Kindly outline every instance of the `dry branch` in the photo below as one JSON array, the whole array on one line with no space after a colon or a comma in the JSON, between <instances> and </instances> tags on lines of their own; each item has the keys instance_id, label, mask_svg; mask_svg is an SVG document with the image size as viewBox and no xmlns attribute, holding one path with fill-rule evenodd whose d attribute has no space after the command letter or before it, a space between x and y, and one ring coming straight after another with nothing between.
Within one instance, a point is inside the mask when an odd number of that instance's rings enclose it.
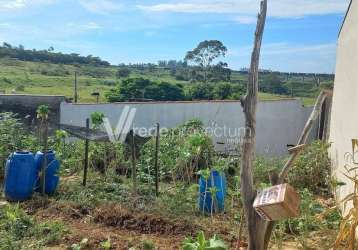
<instances>
[{"instance_id":1,"label":"dry branch","mask_svg":"<svg viewBox=\"0 0 358 250\"><path fill-rule=\"evenodd\" d=\"M328 95L328 92L324 91L322 91L319 95L317 99L312 112L306 124L298 141L297 145L300 145L305 144L314 124L314 122L319 116L321 112L322 106L325 100ZM291 155L289 159L286 163L281 172L279 176L279 183L283 183L284 179L286 178L288 173L292 167L295 160L300 153L301 151L300 149L292 154Z\"/></svg>"},{"instance_id":2,"label":"dry branch","mask_svg":"<svg viewBox=\"0 0 358 250\"><path fill-rule=\"evenodd\" d=\"M265 223L254 210L253 206L253 202L256 195L256 191L253 183L252 164L254 156L256 137L256 114L258 98L258 77L260 53L266 19L267 7L267 0L262 0L260 11L258 18L255 34L254 47L251 58L251 63L247 88L247 93L241 102L245 116L245 131L244 140L242 148L241 181L241 187L242 199L248 231L249 249L254 250L262 250L264 246L265 228Z\"/></svg>"},{"instance_id":3,"label":"dry branch","mask_svg":"<svg viewBox=\"0 0 358 250\"><path fill-rule=\"evenodd\" d=\"M277 179L272 185L282 184L293 166L295 161L300 154L303 150L306 145L306 142L314 124L314 122L319 116L321 112L322 106L325 100L328 96L332 94L331 92L325 90L320 93L317 99L311 114L303 130L296 146L288 150L291 154L289 158L284 166ZM271 221L272 222L266 222L265 229L266 227L265 238L265 244L264 249L268 249L268 246L275 223Z\"/></svg>"}]
</instances>

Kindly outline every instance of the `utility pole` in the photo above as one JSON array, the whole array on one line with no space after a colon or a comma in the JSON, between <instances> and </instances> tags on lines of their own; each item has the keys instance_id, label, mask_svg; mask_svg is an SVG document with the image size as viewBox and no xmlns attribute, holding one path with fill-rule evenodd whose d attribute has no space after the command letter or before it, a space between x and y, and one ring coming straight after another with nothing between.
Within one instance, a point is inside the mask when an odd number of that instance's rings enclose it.
<instances>
[{"instance_id":1,"label":"utility pole","mask_svg":"<svg viewBox=\"0 0 358 250\"><path fill-rule=\"evenodd\" d=\"M76 104L78 100L77 87L77 71L75 71L75 75L74 88L74 101Z\"/></svg>"}]
</instances>

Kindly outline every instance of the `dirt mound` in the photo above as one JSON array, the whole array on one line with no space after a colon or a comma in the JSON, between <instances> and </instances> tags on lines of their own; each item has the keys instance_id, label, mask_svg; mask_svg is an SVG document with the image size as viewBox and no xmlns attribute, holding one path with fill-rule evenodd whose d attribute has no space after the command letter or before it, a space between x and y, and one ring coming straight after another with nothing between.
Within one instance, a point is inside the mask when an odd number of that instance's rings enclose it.
<instances>
[{"instance_id":1,"label":"dirt mound","mask_svg":"<svg viewBox=\"0 0 358 250\"><path fill-rule=\"evenodd\" d=\"M194 235L198 229L192 225L181 221L175 221L167 219L153 215L147 214L136 214L124 209L119 206L109 206L96 209L94 213L94 221L97 223L102 223L108 226L110 226L137 232L144 234L151 234L174 235Z\"/></svg>"}]
</instances>

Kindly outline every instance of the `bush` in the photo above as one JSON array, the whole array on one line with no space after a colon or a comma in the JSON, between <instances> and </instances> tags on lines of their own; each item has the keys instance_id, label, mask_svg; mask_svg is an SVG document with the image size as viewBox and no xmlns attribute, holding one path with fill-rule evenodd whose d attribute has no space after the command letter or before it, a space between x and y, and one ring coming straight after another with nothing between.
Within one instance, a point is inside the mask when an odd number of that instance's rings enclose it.
<instances>
[{"instance_id":1,"label":"bush","mask_svg":"<svg viewBox=\"0 0 358 250\"><path fill-rule=\"evenodd\" d=\"M117 78L122 78L129 77L131 73L131 70L125 67L122 67L118 69L116 74Z\"/></svg>"},{"instance_id":2,"label":"bush","mask_svg":"<svg viewBox=\"0 0 358 250\"><path fill-rule=\"evenodd\" d=\"M17 85L15 88L16 91L25 91L25 86L23 85Z\"/></svg>"},{"instance_id":3,"label":"bush","mask_svg":"<svg viewBox=\"0 0 358 250\"><path fill-rule=\"evenodd\" d=\"M328 150L331 144L324 143L320 141L315 141L304 150L301 155L297 158L296 162L293 167L289 174L288 179L291 184L298 189L302 189L306 188L312 193L321 195L328 194L330 181L331 167L331 163L328 154Z\"/></svg>"},{"instance_id":4,"label":"bush","mask_svg":"<svg viewBox=\"0 0 358 250\"><path fill-rule=\"evenodd\" d=\"M24 249L23 247L28 245L31 241L32 249L41 249L41 247L54 243L61 239L64 234L65 234L66 230L63 224L58 222L54 222L36 223L36 221L28 215L25 212L19 205L7 205L0 210L0 243L1 249Z\"/></svg>"},{"instance_id":5,"label":"bush","mask_svg":"<svg viewBox=\"0 0 358 250\"><path fill-rule=\"evenodd\" d=\"M0 180L2 177L3 171L2 171L5 161L10 154L11 153L18 150L28 150L32 149L33 151L37 151L38 147L37 139L33 135L29 134L23 129L23 125L19 119L12 113L0 113L0 173Z\"/></svg>"}]
</instances>

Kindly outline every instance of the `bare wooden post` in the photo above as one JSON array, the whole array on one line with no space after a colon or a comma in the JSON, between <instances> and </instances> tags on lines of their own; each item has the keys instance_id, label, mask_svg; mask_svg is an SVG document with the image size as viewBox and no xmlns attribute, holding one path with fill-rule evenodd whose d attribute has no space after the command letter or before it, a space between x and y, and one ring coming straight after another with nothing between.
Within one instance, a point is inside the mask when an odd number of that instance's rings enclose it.
<instances>
[{"instance_id":1,"label":"bare wooden post","mask_svg":"<svg viewBox=\"0 0 358 250\"><path fill-rule=\"evenodd\" d=\"M83 186L86 186L87 179L88 167L89 161L88 157L89 153L89 141L88 137L89 137L90 119L88 117L86 120L86 131L85 148L85 154L84 165L83 182Z\"/></svg>"},{"instance_id":2,"label":"bare wooden post","mask_svg":"<svg viewBox=\"0 0 358 250\"><path fill-rule=\"evenodd\" d=\"M258 87L259 65L260 54L262 41L266 19L267 7L267 0L262 0L255 33L254 47L251 58L251 63L246 95L242 98L241 103L244 111L245 119L245 131L242 149L241 180L241 189L243 206L246 220L247 220L249 250L264 250L265 228L265 223L256 212L253 207L253 202L256 196L256 192L253 181L252 164L254 159L254 155L256 139L256 113L258 98Z\"/></svg>"},{"instance_id":3,"label":"bare wooden post","mask_svg":"<svg viewBox=\"0 0 358 250\"><path fill-rule=\"evenodd\" d=\"M133 194L136 194L137 192L137 178L136 167L136 163L135 140L134 130L132 130L131 147L132 165L132 174L133 190Z\"/></svg>"},{"instance_id":4,"label":"bare wooden post","mask_svg":"<svg viewBox=\"0 0 358 250\"><path fill-rule=\"evenodd\" d=\"M159 170L158 161L159 145L160 131L160 127L159 123L157 123L156 132L156 136L155 153L155 160L154 164L155 168L155 181L156 195L158 198L159 194Z\"/></svg>"},{"instance_id":5,"label":"bare wooden post","mask_svg":"<svg viewBox=\"0 0 358 250\"><path fill-rule=\"evenodd\" d=\"M44 158L42 167L41 184L41 191L42 195L45 195L46 191L46 180L47 164L47 160L48 142L48 123L46 119L43 124L44 128L43 141L44 139L44 149L43 147L44 153L43 151Z\"/></svg>"},{"instance_id":6,"label":"bare wooden post","mask_svg":"<svg viewBox=\"0 0 358 250\"><path fill-rule=\"evenodd\" d=\"M78 98L77 85L77 71L75 71L75 75L74 88L74 102L76 103L78 102Z\"/></svg>"}]
</instances>

